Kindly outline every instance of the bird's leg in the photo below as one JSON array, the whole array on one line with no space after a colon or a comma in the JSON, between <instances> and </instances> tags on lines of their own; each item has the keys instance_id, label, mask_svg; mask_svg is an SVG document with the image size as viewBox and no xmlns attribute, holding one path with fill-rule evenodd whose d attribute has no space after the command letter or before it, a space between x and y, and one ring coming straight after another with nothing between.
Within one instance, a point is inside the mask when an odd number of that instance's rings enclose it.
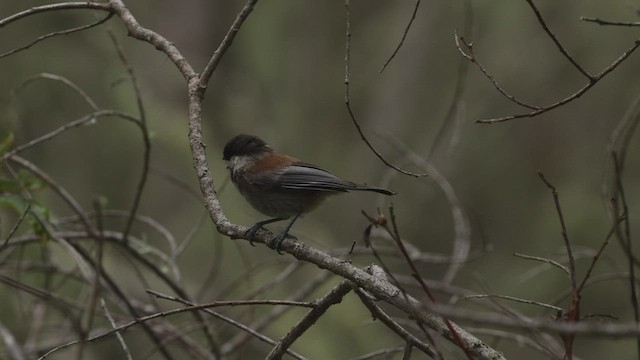
<instances>
[{"instance_id":1,"label":"bird's leg","mask_svg":"<svg viewBox=\"0 0 640 360\"><path fill-rule=\"evenodd\" d=\"M275 245L274 247L278 254L282 254L279 249L282 243L286 237L290 236L288 232L294 223L299 217L302 213L302 211L297 213L297 214L293 216L287 225L278 235L275 240Z\"/></svg>"},{"instance_id":2,"label":"bird's leg","mask_svg":"<svg viewBox=\"0 0 640 360\"><path fill-rule=\"evenodd\" d=\"M253 246L255 246L253 243L253 238L258 230L263 229L264 225L279 221L281 221L287 219L286 217L276 217L278 218L274 218L258 222L249 229L245 234L246 238L248 239L250 244Z\"/></svg>"}]
</instances>

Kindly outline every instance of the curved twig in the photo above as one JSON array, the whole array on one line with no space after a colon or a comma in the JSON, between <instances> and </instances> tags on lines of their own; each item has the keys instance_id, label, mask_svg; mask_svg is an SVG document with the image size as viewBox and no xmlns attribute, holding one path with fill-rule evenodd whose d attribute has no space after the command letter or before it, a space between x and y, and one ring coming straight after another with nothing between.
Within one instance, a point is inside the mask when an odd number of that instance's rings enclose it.
<instances>
[{"instance_id":1,"label":"curved twig","mask_svg":"<svg viewBox=\"0 0 640 360\"><path fill-rule=\"evenodd\" d=\"M405 28L402 36L399 42L391 55L383 65L379 72L382 73L386 68L389 64L395 57L398 52L403 45L405 40L412 25L414 21L421 2L421 0L416 0L412 14Z\"/></svg>"},{"instance_id":2,"label":"curved twig","mask_svg":"<svg viewBox=\"0 0 640 360\"><path fill-rule=\"evenodd\" d=\"M350 0L345 0L346 16L345 52L345 59L344 96L344 100L348 113L362 140L373 153L387 166L403 174L415 177L424 177L429 175L427 174L419 174L410 172L397 167L384 158L380 152L378 152L365 135L362 130L359 123L356 119L351 107L349 94L350 88L350 45L351 33L350 26L351 28L350 19Z\"/></svg>"},{"instance_id":3,"label":"curved twig","mask_svg":"<svg viewBox=\"0 0 640 360\"><path fill-rule=\"evenodd\" d=\"M0 28L1 28L11 23L32 15L44 12L75 9L87 9L107 11L112 11L110 4L91 2L68 2L66 3L60 3L38 6L22 11L0 20Z\"/></svg>"},{"instance_id":4,"label":"curved twig","mask_svg":"<svg viewBox=\"0 0 640 360\"><path fill-rule=\"evenodd\" d=\"M0 59L11 55L28 49L34 45L49 38L57 36L66 35L76 32L82 31L90 28L95 27L109 20L113 15L113 13L108 13L105 17L95 22L85 25L64 30L54 32L50 33L40 36L34 40L29 43L1 54L0 55Z\"/></svg>"}]
</instances>

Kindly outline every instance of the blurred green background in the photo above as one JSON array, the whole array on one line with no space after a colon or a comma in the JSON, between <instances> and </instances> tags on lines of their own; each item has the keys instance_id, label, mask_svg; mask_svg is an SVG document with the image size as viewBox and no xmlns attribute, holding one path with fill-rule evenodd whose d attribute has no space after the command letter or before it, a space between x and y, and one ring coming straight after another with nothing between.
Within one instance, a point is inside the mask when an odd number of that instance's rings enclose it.
<instances>
[{"instance_id":1,"label":"blurred green background","mask_svg":"<svg viewBox=\"0 0 640 360\"><path fill-rule=\"evenodd\" d=\"M448 126L448 136L430 159L452 185L471 220L471 252L492 249L464 265L453 284L478 293L498 293L550 303L570 285L565 275L553 268L525 278L539 263L513 257L514 252L564 260L564 249L552 197L535 172L542 171L559 191L571 241L578 251L599 247L611 225L600 190L607 160L606 147L613 130L638 94L639 54L635 54L577 101L538 117L493 125L474 124L476 120L524 112L500 95L473 64L469 65L465 91L455 124ZM229 182L221 154L225 142L239 132L261 136L275 148L328 169L346 179L386 186L400 193L392 199L402 236L424 252L450 254L454 232L449 202L431 178L419 179L391 173L360 140L344 106L345 7L343 1L275 1L259 2L211 80L203 107L204 129L211 170L214 177L225 212L233 223L249 225L264 218L247 205ZM139 212L158 220L181 241L198 223L204 206L157 173L161 170L198 188L187 142L187 103L185 82L169 60L151 46L128 37L118 18L84 32L51 39L0 61L0 131L13 131L19 145L92 111L81 98L57 82L37 81L11 94L26 79L42 71L63 76L78 84L102 107L136 113L135 97L106 30L113 29L139 79L152 137L151 166L158 170L149 177ZM426 159L453 99L461 57L454 44L454 30L466 27L462 1L423 1L403 47L382 75L378 71L396 47L415 4L411 1L375 1L351 2L351 103L364 131L382 154L393 163L418 173L397 142ZM468 35L481 62L510 93L527 102L545 106L582 88L586 81L560 53L542 29L525 1L473 1L473 33ZM22 153L66 187L87 210L95 196L106 196L109 208L129 210L139 177L143 149L139 131L132 124L116 119L104 119L94 125L78 128ZM212 266L220 269L216 280L203 290L198 301L238 298L272 278L292 260L262 246L252 247L245 241L234 242L217 234L207 218L178 262L188 291L197 294ZM605 27L579 21L582 15L635 22L637 15L627 1L544 1L536 1L549 26L579 63L592 73L598 73L637 40L638 29ZM173 41L198 72L203 68L245 2L196 0L136 0L127 4L140 23ZM344 359L402 342L371 317L351 294L292 347L312 359ZM300 240L325 250L344 248L361 239L367 222L359 210L388 212L389 198L357 193L334 198L296 224L294 232ZM102 13L75 10L35 15L0 29L0 52L11 50L41 35L98 20ZM585 290L582 313L606 313L628 323L632 318L627 282L608 280ZM578 338L575 353L582 359L637 359L633 340ZM632 140L623 179L632 219L631 235L638 234L640 159L637 139ZM27 330L22 328L14 289L0 284L0 315L20 340ZM266 295L282 299L322 271L308 264ZM542 355L513 341L480 336L511 359L539 359ZM626 261L618 243L613 241L596 273L626 272ZM105 266L126 288L129 266L111 252ZM0 1L0 18L48 1ZM36 195L58 217L71 213L48 189ZM232 292L220 295L220 290L239 280L248 267L266 262L270 263ZM287 318L264 332L279 339L304 311L294 310ZM112 359L103 349L118 349L115 338L90 347L89 358ZM424 278L441 280L448 265L423 263L421 268ZM132 233L163 249L162 240L149 229L136 224ZM531 316L554 316L535 307L509 304ZM1 234L7 234L16 216L3 212ZM266 353L267 346L254 343L245 358ZM371 256L358 256L353 261L362 267L374 261ZM583 275L590 258L582 255L576 264ZM132 294L144 295L138 285L130 284ZM317 297L330 287L326 286L314 293ZM409 274L400 262L397 271ZM109 225L121 230L122 221ZM438 294L446 302L450 295Z\"/></svg>"}]
</instances>

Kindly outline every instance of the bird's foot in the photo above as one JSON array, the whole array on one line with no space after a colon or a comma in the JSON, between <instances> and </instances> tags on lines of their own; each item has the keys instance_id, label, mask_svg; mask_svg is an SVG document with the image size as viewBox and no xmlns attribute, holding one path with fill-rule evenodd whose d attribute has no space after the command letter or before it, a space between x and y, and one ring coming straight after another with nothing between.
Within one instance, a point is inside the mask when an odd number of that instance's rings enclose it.
<instances>
[{"instance_id":1,"label":"bird's foot","mask_svg":"<svg viewBox=\"0 0 640 360\"><path fill-rule=\"evenodd\" d=\"M277 252L278 254L282 255L282 251L281 253L280 248L285 238L297 239L298 238L294 236L287 233L288 232L283 231L278 234L274 241L274 248Z\"/></svg>"},{"instance_id":2,"label":"bird's foot","mask_svg":"<svg viewBox=\"0 0 640 360\"><path fill-rule=\"evenodd\" d=\"M264 229L262 225L263 224L257 223L248 230L245 234L245 236L249 242L251 246L257 246L253 243L253 239L255 235L258 230Z\"/></svg>"}]
</instances>

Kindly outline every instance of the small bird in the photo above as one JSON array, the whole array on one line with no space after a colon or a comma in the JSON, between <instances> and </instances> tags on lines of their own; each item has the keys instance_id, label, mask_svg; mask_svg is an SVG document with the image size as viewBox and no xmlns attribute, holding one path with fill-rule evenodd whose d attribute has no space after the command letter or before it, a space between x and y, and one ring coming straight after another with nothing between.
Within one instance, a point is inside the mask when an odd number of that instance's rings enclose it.
<instances>
[{"instance_id":1,"label":"small bird","mask_svg":"<svg viewBox=\"0 0 640 360\"><path fill-rule=\"evenodd\" d=\"M330 195L346 192L351 190L364 191L371 191L387 195L394 195L395 193L386 189L343 180L325 170L311 164L305 163L291 156L277 152L261 139L253 135L240 134L231 139L224 147L223 160L227 161L231 179L239 191L250 204L254 208L263 214L273 218L257 223L247 231L246 235L250 242L257 231L267 224L292 218L286 227L276 236L275 249L280 253L279 249L293 224L301 215L314 209Z\"/></svg>"}]
</instances>

